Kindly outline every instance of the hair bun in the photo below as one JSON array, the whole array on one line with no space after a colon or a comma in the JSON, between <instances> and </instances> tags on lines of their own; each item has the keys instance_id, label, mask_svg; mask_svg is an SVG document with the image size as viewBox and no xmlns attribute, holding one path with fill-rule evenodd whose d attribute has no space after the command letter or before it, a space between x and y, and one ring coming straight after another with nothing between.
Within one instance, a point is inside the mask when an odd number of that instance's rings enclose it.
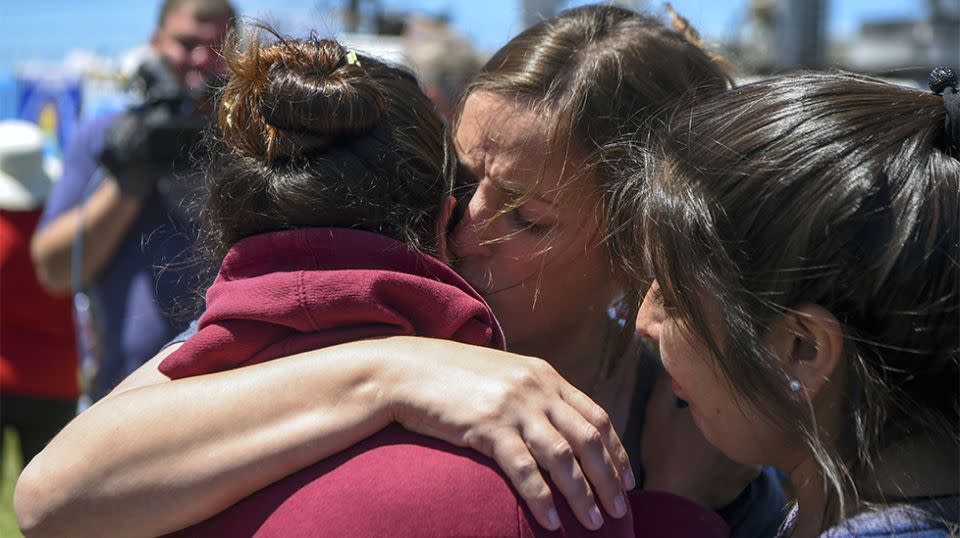
<instances>
[{"instance_id":1,"label":"hair bun","mask_svg":"<svg viewBox=\"0 0 960 538\"><path fill-rule=\"evenodd\" d=\"M261 27L276 38L275 42L263 43L254 35L245 51L239 48L228 58L233 76L224 91L220 125L224 136L241 151L270 162L306 151L319 151L346 139L366 135L379 124L385 108L385 100L379 84L365 71L360 62L347 62L348 53L338 42L313 36L302 40L285 40L270 29Z\"/></svg>"},{"instance_id":2,"label":"hair bun","mask_svg":"<svg viewBox=\"0 0 960 538\"><path fill-rule=\"evenodd\" d=\"M262 97L261 112L268 125L302 135L308 134L328 139L332 142L339 138L366 134L377 126L384 111L384 97L376 82L367 75L360 64L347 62L347 51L334 40L312 40L307 42L308 50L290 51L304 46L298 44L279 43L274 46L280 54L279 61L272 63L267 72L270 81Z\"/></svg>"},{"instance_id":3,"label":"hair bun","mask_svg":"<svg viewBox=\"0 0 960 538\"><path fill-rule=\"evenodd\" d=\"M928 77L928 84L931 91L937 94L942 94L947 87L952 87L960 91L960 83L958 83L958 77L955 71L949 67L938 66L931 71Z\"/></svg>"}]
</instances>

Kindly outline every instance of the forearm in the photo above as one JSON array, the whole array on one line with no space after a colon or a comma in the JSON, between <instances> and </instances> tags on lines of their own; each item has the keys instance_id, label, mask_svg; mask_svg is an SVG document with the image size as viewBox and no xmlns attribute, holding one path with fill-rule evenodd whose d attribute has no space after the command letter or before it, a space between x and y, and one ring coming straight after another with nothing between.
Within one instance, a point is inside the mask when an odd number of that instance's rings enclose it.
<instances>
[{"instance_id":1,"label":"forearm","mask_svg":"<svg viewBox=\"0 0 960 538\"><path fill-rule=\"evenodd\" d=\"M321 350L219 374L186 379L129 390L104 399L70 423L25 470L16 490L16 510L28 536L99 536L106 535L139 536L157 535L184 527L215 514L258 489L341 450L385 427L391 420L390 403L381 390L378 373L381 363L366 346L356 353L350 347Z\"/></svg>"},{"instance_id":2,"label":"forearm","mask_svg":"<svg viewBox=\"0 0 960 538\"><path fill-rule=\"evenodd\" d=\"M62 214L36 233L31 243L31 254L39 279L50 292L64 294L71 291L71 263L74 245L78 230L83 229L83 258L81 280L85 283L90 281L109 261L139 215L143 205L141 200L123 197L114 181L108 177L82 205L71 209Z\"/></svg>"},{"instance_id":3,"label":"forearm","mask_svg":"<svg viewBox=\"0 0 960 538\"><path fill-rule=\"evenodd\" d=\"M542 360L454 342L413 337L393 337L349 343L222 373L170 382L156 370L163 353L129 377L116 391L69 424L26 468L14 492L18 521L28 536L142 536L166 533L206 519L266 485L352 445L395 421L414 431L458 445L471 447L496 460L542 526L552 528L553 497L536 464L544 465L584 526L596 529L589 514L597 512L595 491L609 513L621 518L626 509L615 501L626 484L620 477L629 472L629 460L604 411L567 382Z\"/></svg>"}]
</instances>

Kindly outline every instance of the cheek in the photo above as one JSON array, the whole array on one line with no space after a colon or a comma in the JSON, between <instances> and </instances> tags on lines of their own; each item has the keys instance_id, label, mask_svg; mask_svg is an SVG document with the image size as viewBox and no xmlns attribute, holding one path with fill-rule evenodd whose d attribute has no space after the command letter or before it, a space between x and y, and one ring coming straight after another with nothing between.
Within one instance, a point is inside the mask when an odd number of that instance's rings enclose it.
<instances>
[{"instance_id":1,"label":"cheek","mask_svg":"<svg viewBox=\"0 0 960 538\"><path fill-rule=\"evenodd\" d=\"M728 458L743 463L755 463L763 460L757 456L758 447L766 445L760 443L754 423L745 416L741 406L727 388L725 383L714 375L709 365L702 363L703 358L695 358L691 360L702 362L696 367L677 361L669 372L683 386L684 397L688 401L692 419L709 443L721 450Z\"/></svg>"},{"instance_id":2,"label":"cheek","mask_svg":"<svg viewBox=\"0 0 960 538\"><path fill-rule=\"evenodd\" d=\"M668 372L676 381L682 383L682 380L687 377L685 370L682 368L684 360L690 357L684 357L687 353L685 346L685 340L678 338L677 330L672 320L668 319L661 319L659 325L659 339L658 344L660 353L661 361Z\"/></svg>"},{"instance_id":3,"label":"cheek","mask_svg":"<svg viewBox=\"0 0 960 538\"><path fill-rule=\"evenodd\" d=\"M524 281L529 293L536 293L542 305L554 304L550 308L583 308L585 303L602 302L606 294L601 277L602 270L580 250L564 241L563 237L547 238L530 234L519 234L503 243L498 258L498 271L516 281Z\"/></svg>"},{"instance_id":4,"label":"cheek","mask_svg":"<svg viewBox=\"0 0 960 538\"><path fill-rule=\"evenodd\" d=\"M450 233L447 238L448 245L455 256L462 256L460 249L473 245L468 244L469 238L467 232L468 218L465 214L459 220Z\"/></svg>"},{"instance_id":5,"label":"cheek","mask_svg":"<svg viewBox=\"0 0 960 538\"><path fill-rule=\"evenodd\" d=\"M695 413L711 418L717 415L718 405L723 398L723 391L703 351L691 343L682 333L674 321L668 318L662 321L660 328L659 347L662 364L676 385L675 389L688 402Z\"/></svg>"},{"instance_id":6,"label":"cheek","mask_svg":"<svg viewBox=\"0 0 960 538\"><path fill-rule=\"evenodd\" d=\"M542 301L554 295L555 282L552 278L551 269L546 266L526 249L515 241L507 241L490 260L489 268L506 298L520 302L525 306L524 310L528 312L535 307L542 308ZM535 301L535 295L539 300Z\"/></svg>"},{"instance_id":7,"label":"cheek","mask_svg":"<svg viewBox=\"0 0 960 538\"><path fill-rule=\"evenodd\" d=\"M190 62L194 65L206 68L212 67L217 64L215 60L216 56L212 50L208 47L197 47L199 48L191 52L190 57Z\"/></svg>"},{"instance_id":8,"label":"cheek","mask_svg":"<svg viewBox=\"0 0 960 538\"><path fill-rule=\"evenodd\" d=\"M161 48L161 53L171 65L176 69L181 69L185 64L188 57L186 51L184 51L182 47L176 44L167 44Z\"/></svg>"},{"instance_id":9,"label":"cheek","mask_svg":"<svg viewBox=\"0 0 960 538\"><path fill-rule=\"evenodd\" d=\"M537 302L544 310L555 311L564 315L592 316L594 312L605 313L622 292L622 286L611 269L608 257L603 249L589 243L580 234L558 233L553 237L530 239L529 249L540 254L528 255L528 261L523 264L525 272L536 275L530 281L533 287L539 287ZM549 249L544 252L545 242Z\"/></svg>"}]
</instances>

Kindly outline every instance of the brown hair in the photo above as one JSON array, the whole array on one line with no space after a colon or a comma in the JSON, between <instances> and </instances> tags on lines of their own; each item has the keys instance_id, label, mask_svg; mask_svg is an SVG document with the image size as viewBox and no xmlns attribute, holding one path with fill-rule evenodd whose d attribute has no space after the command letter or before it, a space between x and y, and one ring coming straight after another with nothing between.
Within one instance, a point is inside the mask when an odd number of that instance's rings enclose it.
<instances>
[{"instance_id":1,"label":"brown hair","mask_svg":"<svg viewBox=\"0 0 960 538\"><path fill-rule=\"evenodd\" d=\"M436 224L444 198L451 192L453 171L452 147L442 121L409 71L345 49L338 42L313 36L306 39L284 39L268 28L262 28L276 39L266 44L253 31L245 47L234 33L225 51L231 75L221 93L217 111L218 133L210 138L207 200L202 215L202 230L217 264L234 242L254 234L301 227L349 227L379 233L434 254L438 245Z\"/></svg>"},{"instance_id":2,"label":"brown hair","mask_svg":"<svg viewBox=\"0 0 960 538\"><path fill-rule=\"evenodd\" d=\"M184 6L189 6L197 19L207 21L223 18L229 21L232 26L236 16L235 10L229 0L164 0L159 10L157 22L157 28L161 28L165 25L168 15Z\"/></svg>"},{"instance_id":3,"label":"brown hair","mask_svg":"<svg viewBox=\"0 0 960 538\"><path fill-rule=\"evenodd\" d=\"M683 102L683 97L695 93L707 94L720 92L730 84L729 76L704 50L656 19L627 9L610 5L589 5L568 10L535 25L515 37L492 56L472 83L467 86L460 106L473 92L484 91L505 97L554 121L556 126L547 136L547 147L559 152L567 162L573 154L586 157L572 177L589 177L597 183L605 209L610 207L609 195L624 175L620 158L624 144L615 143L630 136L635 143L648 144L654 128L671 109ZM635 318L640 290L627 286L620 315L627 319ZM625 330L611 354L619 354L632 336L632 330ZM605 237L620 234L607 215ZM622 253L610 251L610 264L615 267L621 265Z\"/></svg>"},{"instance_id":4,"label":"brown hair","mask_svg":"<svg viewBox=\"0 0 960 538\"><path fill-rule=\"evenodd\" d=\"M663 139L663 158L653 167L649 155L640 159L645 171L624 184L616 221L634 233L633 244L645 246L643 258L635 249L633 261L650 269L681 326L710 349L720 370L738 393L775 424L797 429L821 467L834 499L827 522L859 508L858 487L871 479L871 466L879 451L910 434L947 435L955 444L960 437L958 349L960 334L960 219L957 196L960 191L960 155L946 146L942 97L853 75L812 73L774 79L737 88L675 117ZM810 408L789 393L787 376L777 359L760 343L772 320L802 303L820 304L840 321L844 336L846 426L828 447L819 437ZM725 345L710 331L697 304L698 293L717 301L725 319Z\"/></svg>"},{"instance_id":5,"label":"brown hair","mask_svg":"<svg viewBox=\"0 0 960 538\"><path fill-rule=\"evenodd\" d=\"M595 174L603 187L619 178L619 170L609 169L602 153L612 142L640 131L648 132L662 113L680 103L682 97L698 90L715 93L727 87L730 81L726 72L699 47L655 19L624 8L610 5L589 5L568 10L535 25L515 37L491 57L477 77L467 86L465 97L476 91L485 91L509 98L556 119L557 129L551 142L565 147L571 144L591 157L585 167Z\"/></svg>"}]
</instances>

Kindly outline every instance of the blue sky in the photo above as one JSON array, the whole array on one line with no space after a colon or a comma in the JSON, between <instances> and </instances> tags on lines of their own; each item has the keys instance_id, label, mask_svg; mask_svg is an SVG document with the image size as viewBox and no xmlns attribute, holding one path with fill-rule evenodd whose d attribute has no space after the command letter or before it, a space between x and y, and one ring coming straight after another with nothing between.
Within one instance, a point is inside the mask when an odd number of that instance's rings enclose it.
<instances>
[{"instance_id":1,"label":"blue sky","mask_svg":"<svg viewBox=\"0 0 960 538\"><path fill-rule=\"evenodd\" d=\"M58 60L70 49L87 49L113 58L142 42L149 34L154 24L158 2L153 0L0 0L0 70L9 69L25 59ZM453 24L482 50L493 51L520 30L518 0L382 0L387 9L406 9L431 13L446 12L452 16ZM915 14L923 12L923 0L830 0L828 32L832 35L845 35L855 31L861 20ZM330 0L233 0L243 15L270 20L304 22L322 32L336 31L336 27L329 17L323 17L316 6L336 4ZM717 38L730 32L745 15L748 0L672 0L673 5L709 38ZM660 1L648 1L646 5L659 10ZM587 3L574 1L568 5Z\"/></svg>"}]
</instances>

